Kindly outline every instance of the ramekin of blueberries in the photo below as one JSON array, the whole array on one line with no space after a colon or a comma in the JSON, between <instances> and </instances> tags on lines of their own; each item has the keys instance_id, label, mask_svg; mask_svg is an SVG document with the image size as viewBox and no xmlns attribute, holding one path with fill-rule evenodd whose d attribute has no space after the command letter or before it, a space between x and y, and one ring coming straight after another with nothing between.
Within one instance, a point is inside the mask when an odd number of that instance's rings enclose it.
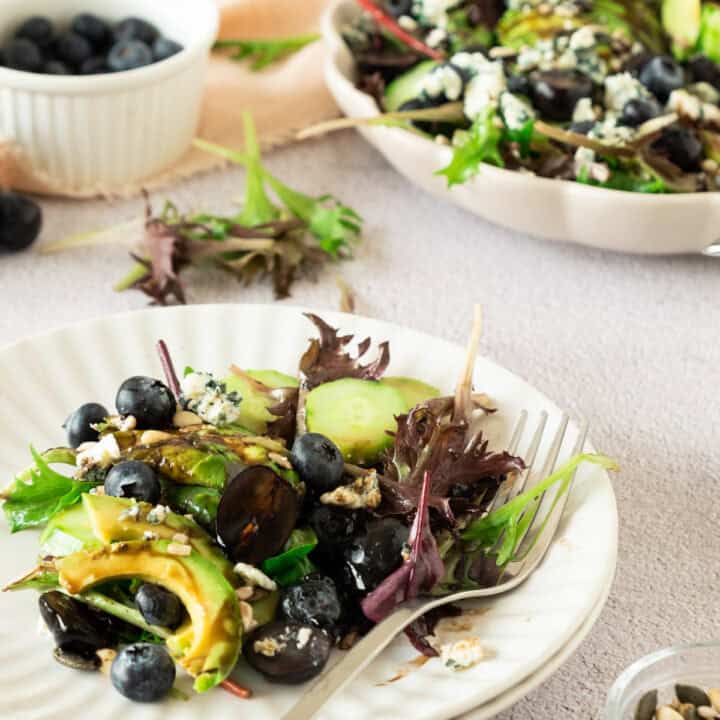
<instances>
[{"instance_id":1,"label":"ramekin of blueberries","mask_svg":"<svg viewBox=\"0 0 720 720\"><path fill-rule=\"evenodd\" d=\"M165 60L182 51L183 45L166 36L152 23L139 17L127 17L116 23L87 12L75 15L67 23L54 22L50 18L39 15L29 17L19 24L0 50L0 64L13 70L54 75L90 75L120 72L138 69Z\"/></svg>"},{"instance_id":2,"label":"ramekin of blueberries","mask_svg":"<svg viewBox=\"0 0 720 720\"><path fill-rule=\"evenodd\" d=\"M33 175L33 188L40 181L47 192L83 196L112 193L128 187L172 165L186 152L196 132L201 110L211 49L216 39L220 19L217 0L175 0L155 3L144 0L0 0L0 135L13 145L24 175Z\"/></svg>"}]
</instances>

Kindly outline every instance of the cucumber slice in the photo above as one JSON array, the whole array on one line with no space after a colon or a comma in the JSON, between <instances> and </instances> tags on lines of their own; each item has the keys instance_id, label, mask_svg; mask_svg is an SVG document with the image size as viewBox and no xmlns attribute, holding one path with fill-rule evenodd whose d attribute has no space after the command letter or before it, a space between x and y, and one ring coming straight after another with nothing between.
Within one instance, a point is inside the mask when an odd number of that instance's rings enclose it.
<instances>
[{"instance_id":1,"label":"cucumber slice","mask_svg":"<svg viewBox=\"0 0 720 720\"><path fill-rule=\"evenodd\" d=\"M417 379L405 377L386 377L381 380L381 384L389 385L399 391L406 403L406 411L427 400L436 397L440 396L440 391L434 387Z\"/></svg>"},{"instance_id":2,"label":"cucumber slice","mask_svg":"<svg viewBox=\"0 0 720 720\"><path fill-rule=\"evenodd\" d=\"M423 89L423 84L426 77L438 64L437 61L429 60L420 63L410 70L389 83L385 91L384 101L386 110L390 112L398 110L405 102L419 97Z\"/></svg>"},{"instance_id":3,"label":"cucumber slice","mask_svg":"<svg viewBox=\"0 0 720 720\"><path fill-rule=\"evenodd\" d=\"M237 391L241 396L240 413L237 424L246 428L255 434L264 434L267 428L267 424L277 418L269 412L268 408L272 407L278 402L259 391L246 379L233 374L223 380L227 387L228 391ZM272 388L287 387L295 387L299 384L297 379L274 370L251 370L246 373L252 378Z\"/></svg>"},{"instance_id":4,"label":"cucumber slice","mask_svg":"<svg viewBox=\"0 0 720 720\"><path fill-rule=\"evenodd\" d=\"M308 393L306 401L306 419L308 431L320 433L334 441L348 462L366 464L376 462L381 452L392 445L393 439L386 432L396 430L395 416L405 413L407 409L407 402L399 391L389 385L376 381L353 379L342 379L320 385Z\"/></svg>"},{"instance_id":5,"label":"cucumber slice","mask_svg":"<svg viewBox=\"0 0 720 720\"><path fill-rule=\"evenodd\" d=\"M95 535L82 502L78 503L54 515L47 524L40 538L41 549L39 554L46 556L64 557L85 548L101 546Z\"/></svg>"}]
</instances>

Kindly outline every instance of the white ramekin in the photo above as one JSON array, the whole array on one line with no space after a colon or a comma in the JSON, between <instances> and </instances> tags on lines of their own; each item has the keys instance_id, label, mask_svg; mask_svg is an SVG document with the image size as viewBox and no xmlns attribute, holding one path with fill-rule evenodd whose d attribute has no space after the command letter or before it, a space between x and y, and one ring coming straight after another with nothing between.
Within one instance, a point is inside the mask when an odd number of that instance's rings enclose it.
<instances>
[{"instance_id":1,"label":"white ramekin","mask_svg":"<svg viewBox=\"0 0 720 720\"><path fill-rule=\"evenodd\" d=\"M218 30L218 10L215 0L1 0L0 5L0 39L6 39L22 21L32 15L43 15L60 22L67 21L78 12L91 12L112 21L135 15L154 23L163 34L183 44L183 51L163 62L128 72L87 76L57 76L27 73L0 67L0 138L15 142L30 162L34 171L47 175L65 190L111 192L169 166L187 150L197 128L210 50Z\"/></svg>"}]
</instances>

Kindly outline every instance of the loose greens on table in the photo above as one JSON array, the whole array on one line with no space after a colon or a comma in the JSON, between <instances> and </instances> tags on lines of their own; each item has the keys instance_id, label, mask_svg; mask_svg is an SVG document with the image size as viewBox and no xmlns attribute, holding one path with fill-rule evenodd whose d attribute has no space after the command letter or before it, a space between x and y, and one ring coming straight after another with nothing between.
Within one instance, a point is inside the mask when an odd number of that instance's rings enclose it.
<instances>
[{"instance_id":1,"label":"loose greens on table","mask_svg":"<svg viewBox=\"0 0 720 720\"><path fill-rule=\"evenodd\" d=\"M363 221L359 214L330 194L311 196L290 187L264 167L254 123L250 114L244 116L245 145L243 153L200 139L194 141L197 148L246 168L246 186L242 208L236 214L220 215L208 212L183 213L169 200L156 216L147 202L142 244L132 254L134 265L115 286L116 291L135 289L144 292L155 304L186 303L187 297L183 274L190 268L219 268L245 285L265 279L271 279L276 299L288 297L293 283L300 275L313 276L327 263L349 258L360 239ZM109 232L89 233L67 239L45 249L52 252L106 241ZM130 227L112 229L127 231Z\"/></svg>"},{"instance_id":2,"label":"loose greens on table","mask_svg":"<svg viewBox=\"0 0 720 720\"><path fill-rule=\"evenodd\" d=\"M473 392L472 377L480 334L479 313L455 395L446 397L419 379L387 376L390 346L341 334L318 316L307 315L318 331L299 360L296 375L232 366L226 378L188 366L179 378L165 342L157 343L165 381L143 376L128 377L119 387L113 413L94 401L80 406L65 422L69 445L32 453L33 464L14 479L0 495L11 532L41 527L37 565L4 589L40 591L40 614L56 640L55 659L71 667L91 671L109 662L112 685L126 697L141 702L157 700L172 690L177 665L192 676L198 693L219 686L245 698L250 692L228 678L241 657L273 682L299 683L320 673L334 644L345 646L408 599L493 584L520 551L520 544L537 510L536 498L551 485L566 493L575 468L584 461L614 468L612 461L600 455L581 454L530 490L490 511L500 486L514 481L525 468L522 458L490 446L484 432L487 415L497 412L486 395ZM433 611L406 631L413 645L430 657L443 650L432 629L444 613ZM248 183L253 223L269 221L276 211L257 184ZM450 664L457 669L474 662L455 658ZM246 163L258 162L250 147Z\"/></svg>"},{"instance_id":3,"label":"loose greens on table","mask_svg":"<svg viewBox=\"0 0 720 720\"><path fill-rule=\"evenodd\" d=\"M355 61L358 87L374 97L383 113L379 118L332 122L318 127L316 131L366 122L404 128L452 146L452 160L438 171L450 186L466 182L480 172L483 163L546 177L617 190L647 193L714 191L720 190L720 8L716 3L688 0L356 0L364 11L343 33Z\"/></svg>"},{"instance_id":4,"label":"loose greens on table","mask_svg":"<svg viewBox=\"0 0 720 720\"><path fill-rule=\"evenodd\" d=\"M317 41L321 38L316 32L302 35L264 40L243 40L225 39L217 41L213 49L230 51L229 58L236 61L250 61L252 70L256 72L263 70L269 66L297 52L308 45Z\"/></svg>"}]
</instances>

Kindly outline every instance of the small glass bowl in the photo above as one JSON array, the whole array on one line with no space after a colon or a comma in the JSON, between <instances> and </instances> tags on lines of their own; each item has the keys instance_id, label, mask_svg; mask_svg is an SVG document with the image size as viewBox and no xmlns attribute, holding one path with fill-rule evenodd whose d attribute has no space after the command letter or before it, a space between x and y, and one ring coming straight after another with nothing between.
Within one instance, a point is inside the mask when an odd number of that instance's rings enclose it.
<instances>
[{"instance_id":1,"label":"small glass bowl","mask_svg":"<svg viewBox=\"0 0 720 720\"><path fill-rule=\"evenodd\" d=\"M674 687L676 683L694 685L706 690L720 687L720 642L701 643L675 646L652 653L640 659L627 668L617 679L609 692L603 720L632 720L639 700L647 692L657 688L659 697L659 704L670 703L674 697Z\"/></svg>"}]
</instances>

